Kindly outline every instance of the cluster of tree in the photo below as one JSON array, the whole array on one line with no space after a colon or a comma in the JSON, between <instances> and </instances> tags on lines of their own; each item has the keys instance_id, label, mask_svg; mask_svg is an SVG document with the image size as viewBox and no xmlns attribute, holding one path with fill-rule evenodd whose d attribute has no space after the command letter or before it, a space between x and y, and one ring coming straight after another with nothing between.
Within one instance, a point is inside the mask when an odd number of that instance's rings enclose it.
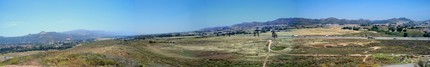
<instances>
[{"instance_id":1,"label":"cluster of tree","mask_svg":"<svg viewBox=\"0 0 430 67\"><path fill-rule=\"evenodd\" d=\"M426 33L422 36L426 37L430 37L430 32L424 32Z\"/></svg>"},{"instance_id":2,"label":"cluster of tree","mask_svg":"<svg viewBox=\"0 0 430 67\"><path fill-rule=\"evenodd\" d=\"M150 39L160 37L168 37L183 36L196 36L201 35L205 32L198 31L194 31L196 32L185 32L171 33L157 34L142 35L140 35L128 37L129 39L127 40L132 39Z\"/></svg>"},{"instance_id":3,"label":"cluster of tree","mask_svg":"<svg viewBox=\"0 0 430 67\"><path fill-rule=\"evenodd\" d=\"M352 30L356 30L357 31L361 29L361 27L342 27L342 29Z\"/></svg>"},{"instance_id":4,"label":"cluster of tree","mask_svg":"<svg viewBox=\"0 0 430 67\"><path fill-rule=\"evenodd\" d=\"M322 27L322 25L329 24L359 24L363 26L369 26L373 24L398 23L396 22L417 22L406 18L396 18L384 20L368 20L364 19L352 20L333 18L318 19L298 18L280 18L272 21L262 22L247 22L230 26L214 27L201 29L201 30L191 32L179 33L156 34L150 35L140 35L135 38L136 39L145 39L159 37L163 37L184 36L228 36L240 34L250 34L259 35L259 33L271 32L271 29L280 30L285 30L295 28L307 28ZM365 28L355 27L346 27L342 29L358 30L363 29ZM380 29L377 27L372 27L370 30L381 32L385 32L384 30ZM402 28L395 28L389 30L402 30L406 31L406 29ZM255 29L256 27L260 27L256 33ZM388 33L393 34L392 32L388 32Z\"/></svg>"},{"instance_id":5,"label":"cluster of tree","mask_svg":"<svg viewBox=\"0 0 430 67\"><path fill-rule=\"evenodd\" d=\"M278 25L287 26L282 28L281 29L293 28L297 28L320 27L317 25L332 24L355 24L366 25L379 24L392 23L396 23L400 21L403 22L418 22L405 18L395 18L384 20L368 20L364 19L352 20L343 19L333 18L315 19L301 18L280 18L272 21L262 22L247 22L230 26L217 27L205 28L200 31L210 32L217 31L237 30L252 30L256 27L261 27L262 32L267 32L264 27L268 27ZM270 29L274 29L272 28L267 28Z\"/></svg>"},{"instance_id":6,"label":"cluster of tree","mask_svg":"<svg viewBox=\"0 0 430 67\"><path fill-rule=\"evenodd\" d=\"M212 33L215 34L217 36L228 36L240 34L251 34L251 33L244 30L238 30L234 31L219 31Z\"/></svg>"},{"instance_id":7,"label":"cluster of tree","mask_svg":"<svg viewBox=\"0 0 430 67\"><path fill-rule=\"evenodd\" d=\"M272 35L272 37L276 38L277 36L278 35L274 32L277 32L274 30L287 30L287 27L283 26L263 26L262 28L258 27L257 27L253 30L252 31L240 30L235 30L223 31L219 31L212 33L215 34L217 36L229 36L229 37L233 35L243 34L247 35L245 34L253 34L253 36L260 36L260 33L272 32L273 37Z\"/></svg>"},{"instance_id":8,"label":"cluster of tree","mask_svg":"<svg viewBox=\"0 0 430 67\"><path fill-rule=\"evenodd\" d=\"M382 27L378 26L375 25L371 27L370 30L371 31L383 32L383 33L391 35L396 35L406 37L408 37L407 28L403 26L399 26L395 27L390 26L389 25L388 30L381 29L381 28Z\"/></svg>"},{"instance_id":9,"label":"cluster of tree","mask_svg":"<svg viewBox=\"0 0 430 67\"><path fill-rule=\"evenodd\" d=\"M399 26L395 27L391 26L387 28L389 29L388 30L391 32L407 32L407 29L406 31L407 27L405 26Z\"/></svg>"},{"instance_id":10,"label":"cluster of tree","mask_svg":"<svg viewBox=\"0 0 430 67\"><path fill-rule=\"evenodd\" d=\"M254 34L254 36L259 36L260 33L264 33L269 32L273 29L285 30L286 28L285 26L284 28L278 27L266 26L261 28L257 27L256 28L256 29L251 31L249 30L236 30L230 29L226 30L210 31L197 31L189 32L173 33L158 34L144 35L134 36L133 40L134 39L149 39L163 37L167 37L184 36L201 36L205 37L210 36L229 36L244 34L244 35L249 34ZM225 29L225 28L226 27L222 28Z\"/></svg>"},{"instance_id":11,"label":"cluster of tree","mask_svg":"<svg viewBox=\"0 0 430 67\"><path fill-rule=\"evenodd\" d=\"M0 53L5 54L3 53L18 52L32 51L37 50L62 50L74 47L75 46L80 43L78 42L66 42L68 43L61 42L57 42L59 43L51 44L29 44L21 45L17 44L9 45L1 45L4 46L0 48Z\"/></svg>"}]
</instances>

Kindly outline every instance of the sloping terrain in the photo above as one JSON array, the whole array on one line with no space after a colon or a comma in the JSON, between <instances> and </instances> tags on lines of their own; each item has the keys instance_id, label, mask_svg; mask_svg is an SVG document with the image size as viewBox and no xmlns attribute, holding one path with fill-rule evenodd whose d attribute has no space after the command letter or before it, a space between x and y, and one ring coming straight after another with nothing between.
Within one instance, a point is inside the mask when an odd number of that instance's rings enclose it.
<instances>
[{"instance_id":1,"label":"sloping terrain","mask_svg":"<svg viewBox=\"0 0 430 67\"><path fill-rule=\"evenodd\" d=\"M387 54L419 54L426 53L428 45L423 45L429 41L407 41L385 40L370 40L350 39L346 40L328 39L284 39L280 38L276 39L243 35L237 35L239 36L225 37L185 37L163 38L130 41L110 40L87 43L70 49L57 51L47 51L32 55L14 58L0 63L3 65L26 66L69 66L73 67L86 66L262 66L265 57L268 57L268 66L337 66L341 65L352 66L359 65L368 66L398 63L409 63L410 59L400 60L401 57L393 57ZM267 54L265 44L267 40L273 40L272 53ZM373 54L371 58L366 59L366 63L362 61L366 54ZM419 49L413 49L411 48L423 47ZM354 56L346 56L349 54L354 54ZM408 46L408 44L414 45L416 46ZM398 43L395 45L391 44L393 43Z\"/></svg>"},{"instance_id":2,"label":"sloping terrain","mask_svg":"<svg viewBox=\"0 0 430 67\"><path fill-rule=\"evenodd\" d=\"M100 41L91 43L87 43L81 46L76 47L71 49L59 51L48 51L41 53L23 57L16 58L3 62L3 64L11 65L26 65L69 66L100 66L98 65L107 66L175 66L211 66L211 64L221 65L228 62L236 62L241 65L251 64L259 66L259 61L264 60L260 57L264 57L266 52L264 52L265 45L264 44L266 39L262 39L254 37L249 37L237 36L235 37L221 37L199 38L189 37L181 39L173 38L159 39L149 40L127 41L115 41L117 40ZM279 45L274 46L281 46L285 47L290 44L280 42ZM39 62L36 64L32 64L28 62ZM282 49L277 51L283 51Z\"/></svg>"},{"instance_id":3,"label":"sloping terrain","mask_svg":"<svg viewBox=\"0 0 430 67\"><path fill-rule=\"evenodd\" d=\"M10 37L0 37L0 44L8 44L25 43L45 43L60 42L76 40L81 40L92 39L101 37L114 36L114 34L108 34L108 32L99 31L81 30L73 30L75 31L61 32L45 32L43 31L39 33L35 34L29 34L24 36Z\"/></svg>"}]
</instances>

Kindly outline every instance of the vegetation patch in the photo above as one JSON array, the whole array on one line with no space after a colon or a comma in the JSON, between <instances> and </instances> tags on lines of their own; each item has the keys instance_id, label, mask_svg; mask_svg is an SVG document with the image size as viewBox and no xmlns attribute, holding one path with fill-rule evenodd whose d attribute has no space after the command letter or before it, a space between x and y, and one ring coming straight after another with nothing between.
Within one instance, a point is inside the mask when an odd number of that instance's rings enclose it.
<instances>
[{"instance_id":1,"label":"vegetation patch","mask_svg":"<svg viewBox=\"0 0 430 67\"><path fill-rule=\"evenodd\" d=\"M277 51L278 50L283 50L288 47L284 46L274 46L270 49Z\"/></svg>"},{"instance_id":2,"label":"vegetation patch","mask_svg":"<svg viewBox=\"0 0 430 67\"><path fill-rule=\"evenodd\" d=\"M45 63L49 65L62 66L124 66L119 62L117 61L123 61L118 58L113 57L101 54L87 53L82 53L80 54L73 54L61 56L52 57L52 58L47 57L46 59L42 60Z\"/></svg>"},{"instance_id":3,"label":"vegetation patch","mask_svg":"<svg viewBox=\"0 0 430 67\"><path fill-rule=\"evenodd\" d=\"M222 67L234 66L257 67L261 66L266 56L269 56L267 65L274 67L303 67L326 66L330 67L335 66L375 66L394 63L388 61L396 60L399 58L387 56L389 54L425 54L425 51L430 51L428 45L429 41L418 41L396 40L378 40L356 39L302 39L270 38L246 36L247 35L237 36L225 37L216 37L194 38L194 37L170 39L168 38L137 40L132 41L110 40L93 42L89 43L84 43L82 46L78 46L74 48L60 51L48 51L29 56L14 58L1 63L5 65L21 65L31 64L32 61L40 62L41 66L68 66L72 67L101 66L124 66L128 67L141 66L170 66L193 67L211 67L215 66ZM376 54L375 57L370 57L367 63L362 62L364 56L345 56L349 54ZM289 54L336 54L339 55L335 57L323 56L294 56ZM268 39L273 41L271 50L275 50L271 54L267 54L267 47L265 44ZM328 44L337 45L332 47L316 46L319 45L326 45ZM151 43L148 41L156 41L155 43ZM377 55L379 53L383 53L383 55Z\"/></svg>"},{"instance_id":4,"label":"vegetation patch","mask_svg":"<svg viewBox=\"0 0 430 67\"><path fill-rule=\"evenodd\" d=\"M275 56L274 59L279 59L277 60L272 60L270 66L279 67L325 67L342 66L351 67L357 66L361 67L366 66L370 66L377 65L379 64L371 63L365 63L361 61L363 57L355 57L347 56L329 57L323 57L305 56L296 56L282 55L278 55L280 56Z\"/></svg>"},{"instance_id":5,"label":"vegetation patch","mask_svg":"<svg viewBox=\"0 0 430 67\"><path fill-rule=\"evenodd\" d=\"M360 33L360 31L346 30L344 30L339 27L329 27L327 28L312 28L300 29L296 29L292 31L291 32L295 35L324 35L322 36L329 35L340 35L349 34Z\"/></svg>"},{"instance_id":6,"label":"vegetation patch","mask_svg":"<svg viewBox=\"0 0 430 67\"><path fill-rule=\"evenodd\" d=\"M301 44L306 46L319 48L322 47L326 48L331 47L338 47L355 46L363 46L367 45L371 43L378 43L378 41L371 40L355 39L299 39L295 40L296 45L297 44Z\"/></svg>"},{"instance_id":7,"label":"vegetation patch","mask_svg":"<svg viewBox=\"0 0 430 67\"><path fill-rule=\"evenodd\" d=\"M383 63L387 64L391 63L395 63L399 62L400 58L401 57L396 57L389 54L377 53L378 54L374 54L373 53L372 58L374 61L378 61L378 63Z\"/></svg>"}]
</instances>

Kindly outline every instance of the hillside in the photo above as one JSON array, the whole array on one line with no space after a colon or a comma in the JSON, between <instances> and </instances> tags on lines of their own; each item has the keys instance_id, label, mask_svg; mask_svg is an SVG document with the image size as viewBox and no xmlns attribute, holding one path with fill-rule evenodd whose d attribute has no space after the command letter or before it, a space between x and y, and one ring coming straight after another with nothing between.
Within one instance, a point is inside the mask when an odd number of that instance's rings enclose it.
<instances>
[{"instance_id":1,"label":"hillside","mask_svg":"<svg viewBox=\"0 0 430 67\"><path fill-rule=\"evenodd\" d=\"M137 66L147 66L151 67L158 66L202 67L212 66L223 67L234 66L257 67L262 66L262 64L265 60L265 57L268 57L268 66L306 67L323 66L376 66L400 63L411 63L415 57L405 58L401 56L390 56L393 54L426 54L429 49L426 49L428 41L398 40L381 40L359 39L330 39L300 38L296 39L282 38L275 39L265 38L271 35L263 35L260 37L254 37L247 35L238 35L230 37L179 37L161 38L129 41L115 40L98 41L89 43L85 43L70 49L64 50L58 50L46 51L31 55L15 58L2 62L1 65L24 66L58 66L62 67L66 66L71 67L104 66L134 67ZM265 44L267 40L273 40L272 53L267 53ZM373 55L364 62L363 59L367 55ZM346 33L342 35L349 35Z\"/></svg>"},{"instance_id":2,"label":"hillside","mask_svg":"<svg viewBox=\"0 0 430 67\"><path fill-rule=\"evenodd\" d=\"M24 36L12 37L0 37L0 44L5 44L22 43L49 43L65 41L81 40L92 39L100 37L116 36L114 34L110 34L109 32L100 31L82 30L72 30L74 31L60 32L47 32L43 31L39 33L35 34L29 34Z\"/></svg>"},{"instance_id":3,"label":"hillside","mask_svg":"<svg viewBox=\"0 0 430 67\"><path fill-rule=\"evenodd\" d=\"M71 38L75 38L74 36L64 34L55 32L41 32L37 34L30 34L25 36L13 37L6 37L1 40L0 39L0 43L46 43L60 41L64 41L71 40ZM76 40L77 39L79 38L76 38Z\"/></svg>"},{"instance_id":4,"label":"hillside","mask_svg":"<svg viewBox=\"0 0 430 67\"><path fill-rule=\"evenodd\" d=\"M75 30L63 32L62 33L71 35L75 36L90 37L92 38L101 37L116 36L120 35L113 32L109 32L97 30L85 30L81 29L79 30Z\"/></svg>"},{"instance_id":5,"label":"hillside","mask_svg":"<svg viewBox=\"0 0 430 67\"><path fill-rule=\"evenodd\" d=\"M205 28L201 30L204 31L217 31L234 30L240 30L255 29L255 27L262 26L268 26L281 25L291 27L295 27L312 26L328 24L368 24L381 24L390 23L405 22L407 23L412 22L416 22L418 21L414 21L407 18L395 18L384 20L369 20L365 19L351 20L346 19L330 18L317 19L299 18L280 18L272 21L260 22L246 22L229 26L219 27L215 27Z\"/></svg>"},{"instance_id":6,"label":"hillside","mask_svg":"<svg viewBox=\"0 0 430 67\"><path fill-rule=\"evenodd\" d=\"M261 32L260 36L255 36L252 34L240 34L224 36L200 36L199 32L193 33L177 33L157 34L141 36L133 36L129 39L119 39L88 42L80 43L72 48L63 50L54 50L40 51L39 53L20 55L15 58L6 58L0 65L11 66L48 66L71 67L105 66L110 67L139 67L143 66L154 67L168 67L172 66L187 67L228 67L232 66L255 67L263 66L265 62L269 67L309 67L356 66L362 67L377 66L381 66L393 64L399 64L421 62L420 57L415 57L415 55L428 55L430 50L427 49L429 41L425 40L419 40L412 37L392 37L391 35L365 30L346 30L341 28L341 26L330 26L328 27L306 28L298 28L276 32L280 38L271 38L273 32ZM262 23L257 22L247 23L224 27L215 27L210 31L219 31L232 30L232 27L240 27L244 28L265 25L293 25L297 24L308 25L314 25L316 20L304 19L291 21L293 19L280 19L274 21ZM42 32L38 34L29 35L23 37L51 37L55 35L61 38L69 36L83 36L95 34L91 36L103 35L84 31L74 31L67 34L52 32ZM401 19L391 19L391 21L373 21L370 23L385 23L404 22L410 20L399 18ZM334 17L323 21L331 22L325 24L338 23L345 23L340 21L336 22ZM362 36L369 35L377 37L384 37L374 39ZM273 42L271 47L267 47L267 43ZM270 48L269 53L267 48ZM76 35L71 35L73 33Z\"/></svg>"}]
</instances>

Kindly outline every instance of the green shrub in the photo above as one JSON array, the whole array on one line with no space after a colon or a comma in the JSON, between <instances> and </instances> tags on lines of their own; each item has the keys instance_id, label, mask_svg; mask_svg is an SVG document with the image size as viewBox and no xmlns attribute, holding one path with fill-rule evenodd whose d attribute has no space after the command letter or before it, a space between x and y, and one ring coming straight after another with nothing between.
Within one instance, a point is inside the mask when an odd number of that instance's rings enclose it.
<instances>
[{"instance_id":1,"label":"green shrub","mask_svg":"<svg viewBox=\"0 0 430 67\"><path fill-rule=\"evenodd\" d=\"M273 50L282 50L288 47L284 46L275 46L270 48Z\"/></svg>"}]
</instances>

